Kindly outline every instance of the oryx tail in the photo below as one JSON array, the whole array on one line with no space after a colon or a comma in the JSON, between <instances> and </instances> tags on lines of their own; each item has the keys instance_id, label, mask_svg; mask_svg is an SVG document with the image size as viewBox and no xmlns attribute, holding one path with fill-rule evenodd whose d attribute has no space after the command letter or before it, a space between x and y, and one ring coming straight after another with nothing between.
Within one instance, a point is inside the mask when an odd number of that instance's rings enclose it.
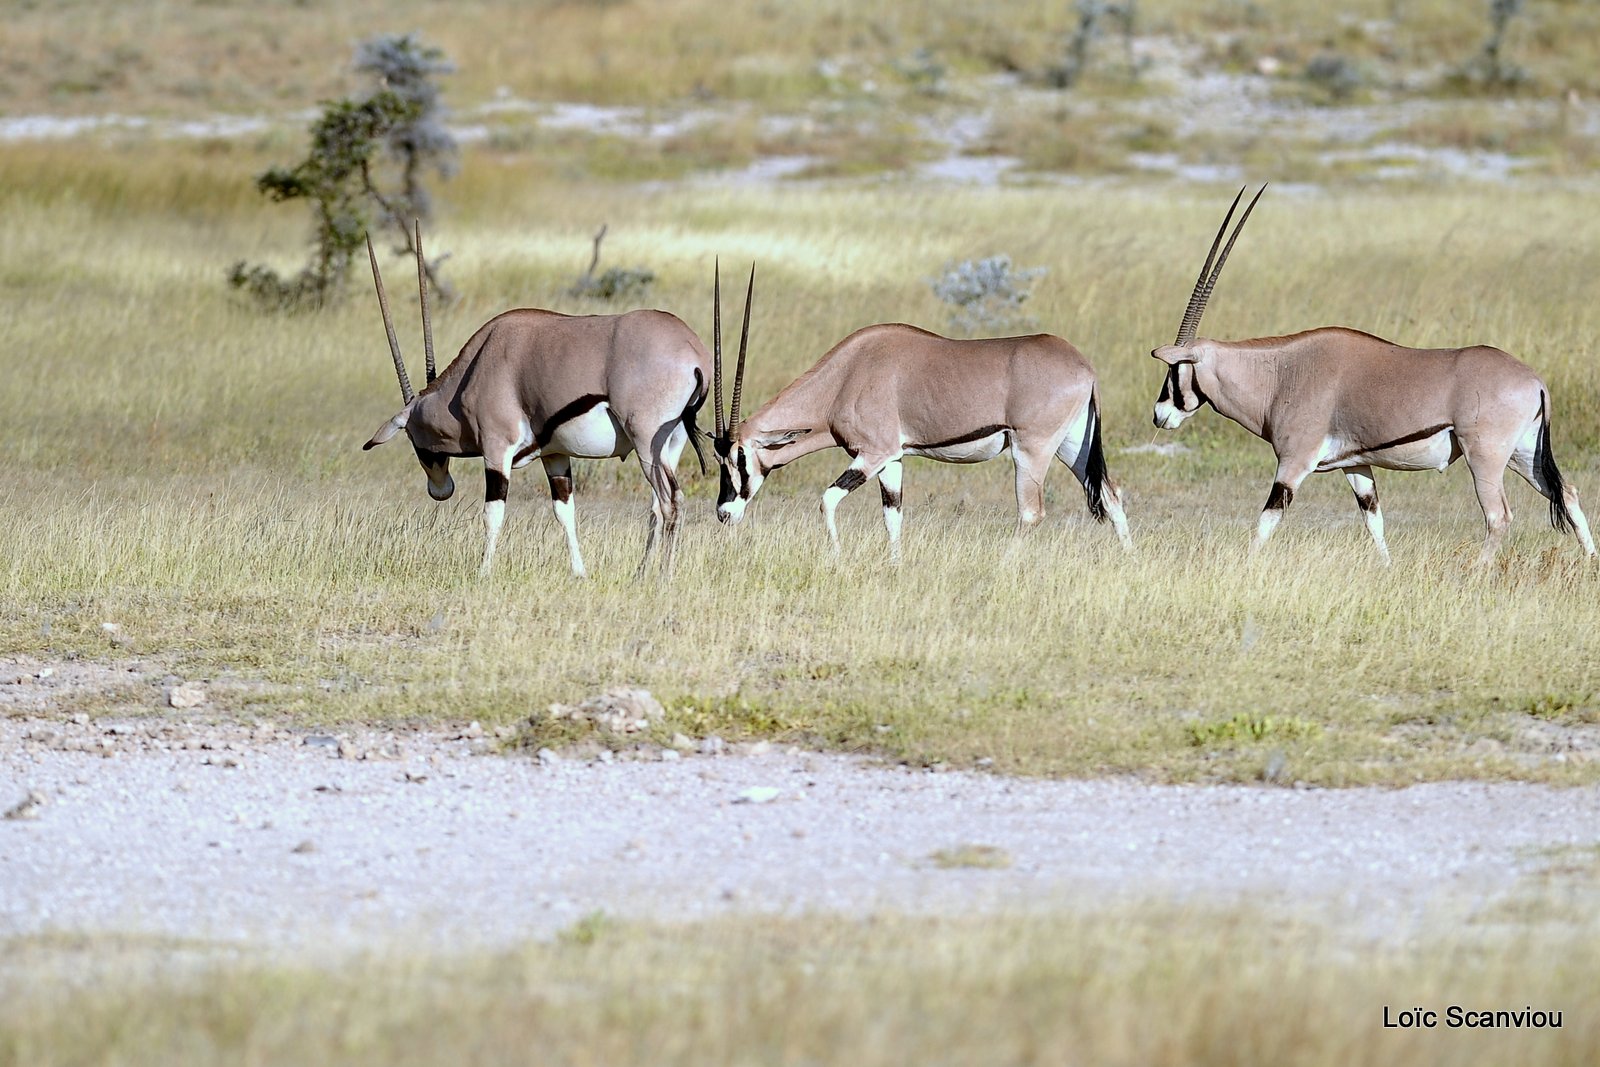
<instances>
[{"instance_id":1,"label":"oryx tail","mask_svg":"<svg viewBox=\"0 0 1600 1067\"><path fill-rule=\"evenodd\" d=\"M1555 462L1551 446L1550 421L1547 395L1541 390L1540 425L1537 442L1535 459L1540 474L1548 489L1550 520L1553 527L1561 533L1571 534L1575 532L1576 525L1566 503L1565 481Z\"/></svg>"},{"instance_id":2,"label":"oryx tail","mask_svg":"<svg viewBox=\"0 0 1600 1067\"><path fill-rule=\"evenodd\" d=\"M1100 524L1108 521L1109 516L1105 503L1107 493L1112 490L1105 460L1101 434L1101 423L1097 385L1091 394L1088 408L1089 428L1089 439L1085 470L1084 488L1088 510L1095 521Z\"/></svg>"}]
</instances>

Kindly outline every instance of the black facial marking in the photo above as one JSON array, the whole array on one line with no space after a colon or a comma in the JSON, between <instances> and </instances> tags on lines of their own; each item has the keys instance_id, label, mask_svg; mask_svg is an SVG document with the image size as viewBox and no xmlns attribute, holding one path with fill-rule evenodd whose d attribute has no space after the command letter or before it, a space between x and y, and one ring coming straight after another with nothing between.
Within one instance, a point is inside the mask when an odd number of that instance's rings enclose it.
<instances>
[{"instance_id":1,"label":"black facial marking","mask_svg":"<svg viewBox=\"0 0 1600 1067\"><path fill-rule=\"evenodd\" d=\"M902 503L902 493L897 490L892 490L880 482L880 493L884 509L900 510Z\"/></svg>"},{"instance_id":2,"label":"black facial marking","mask_svg":"<svg viewBox=\"0 0 1600 1067\"><path fill-rule=\"evenodd\" d=\"M1285 484L1275 482L1272 487L1264 510L1284 510L1291 504L1294 494L1293 490Z\"/></svg>"},{"instance_id":3,"label":"black facial marking","mask_svg":"<svg viewBox=\"0 0 1600 1067\"><path fill-rule=\"evenodd\" d=\"M738 451L736 463L740 476L739 497L748 500L752 494L752 486L747 461L747 450L742 448Z\"/></svg>"},{"instance_id":4,"label":"black facial marking","mask_svg":"<svg viewBox=\"0 0 1600 1067\"><path fill-rule=\"evenodd\" d=\"M906 449L923 450L940 449L956 445L975 442L1005 431L1007 427L1000 425L988 425L980 428L969 433L945 440L929 443L905 445Z\"/></svg>"},{"instance_id":5,"label":"black facial marking","mask_svg":"<svg viewBox=\"0 0 1600 1067\"><path fill-rule=\"evenodd\" d=\"M485 468L485 502L505 501L508 495L509 483L508 477L500 472L491 468Z\"/></svg>"},{"instance_id":6,"label":"black facial marking","mask_svg":"<svg viewBox=\"0 0 1600 1067\"><path fill-rule=\"evenodd\" d=\"M1366 513L1373 513L1377 511L1379 506L1376 495L1365 495L1357 494L1356 497L1359 509Z\"/></svg>"},{"instance_id":7,"label":"black facial marking","mask_svg":"<svg viewBox=\"0 0 1600 1067\"><path fill-rule=\"evenodd\" d=\"M445 464L451 458L452 454L423 449L419 447L414 449L420 463L427 467L437 467Z\"/></svg>"},{"instance_id":8,"label":"black facial marking","mask_svg":"<svg viewBox=\"0 0 1600 1067\"><path fill-rule=\"evenodd\" d=\"M729 503L735 496L731 475L728 468L725 464L720 464L719 469L719 480L718 505Z\"/></svg>"},{"instance_id":9,"label":"black facial marking","mask_svg":"<svg viewBox=\"0 0 1600 1067\"><path fill-rule=\"evenodd\" d=\"M839 476L834 485L848 492L852 491L864 484L867 480L867 476L863 471L856 469L849 469Z\"/></svg>"}]
</instances>

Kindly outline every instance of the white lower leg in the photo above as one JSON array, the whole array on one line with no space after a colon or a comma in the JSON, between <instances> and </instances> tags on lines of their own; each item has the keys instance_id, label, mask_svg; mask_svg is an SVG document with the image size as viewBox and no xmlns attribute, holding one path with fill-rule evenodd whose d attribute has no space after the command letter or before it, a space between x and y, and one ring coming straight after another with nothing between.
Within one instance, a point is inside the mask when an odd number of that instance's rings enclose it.
<instances>
[{"instance_id":1,"label":"white lower leg","mask_svg":"<svg viewBox=\"0 0 1600 1067\"><path fill-rule=\"evenodd\" d=\"M1569 489L1565 496L1566 509L1574 525L1575 532L1587 556L1596 556L1596 547L1584 513L1580 505L1577 493Z\"/></svg>"},{"instance_id":2,"label":"white lower leg","mask_svg":"<svg viewBox=\"0 0 1600 1067\"><path fill-rule=\"evenodd\" d=\"M491 570L500 531L504 521L505 500L494 500L486 502L484 510L486 541L484 553L480 567L480 575L488 575Z\"/></svg>"},{"instance_id":3,"label":"white lower leg","mask_svg":"<svg viewBox=\"0 0 1600 1067\"><path fill-rule=\"evenodd\" d=\"M823 494L822 509L827 530L833 550L837 553L841 549L836 522L835 513L839 504L848 494L848 490L835 485L828 488Z\"/></svg>"},{"instance_id":4,"label":"white lower leg","mask_svg":"<svg viewBox=\"0 0 1600 1067\"><path fill-rule=\"evenodd\" d=\"M878 475L884 511L884 521L888 536L891 561L900 562L900 542L902 522L902 465L898 460L885 465Z\"/></svg>"},{"instance_id":5,"label":"white lower leg","mask_svg":"<svg viewBox=\"0 0 1600 1067\"><path fill-rule=\"evenodd\" d=\"M571 570L575 577L586 577L586 571L576 531L575 503L570 497L565 500L553 500L553 507L556 517L563 527L568 544Z\"/></svg>"}]
</instances>

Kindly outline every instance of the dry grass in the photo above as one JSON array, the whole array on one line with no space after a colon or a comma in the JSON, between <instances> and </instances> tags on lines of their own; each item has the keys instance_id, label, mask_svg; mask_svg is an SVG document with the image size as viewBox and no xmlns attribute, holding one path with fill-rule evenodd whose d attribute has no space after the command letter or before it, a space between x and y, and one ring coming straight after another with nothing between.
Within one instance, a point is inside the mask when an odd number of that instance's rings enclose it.
<instances>
[{"instance_id":1,"label":"dry grass","mask_svg":"<svg viewBox=\"0 0 1600 1067\"><path fill-rule=\"evenodd\" d=\"M460 63L450 94L457 103L482 103L503 88L526 97L644 103L712 96L791 104L828 96L918 91L901 71L910 55L926 48L956 75L1012 70L1036 72L1058 59L1070 28L1070 9L1046 0L1000 0L979 10L954 0L908 5L722 3L698 0L521 3L502 0L443 5L422 0L349 0L340 4L79 0L24 3L10 5L0 39L0 92L16 112L80 112L112 109L171 114L298 109L349 89L348 61L354 42L375 33L419 31ZM1463 61L1480 47L1488 28L1483 5L1440 0L1362 0L1332 5L1306 0L1251 3L1238 0L1146 0L1140 5L1142 32L1206 42L1222 63L1278 54L1296 64L1315 51L1334 50L1378 66L1386 77L1433 71ZM1529 68L1540 90L1593 89L1600 14L1585 3L1530 4L1508 38L1508 58ZM1102 86L1093 67L1086 87L1122 90L1116 79ZM1120 64L1117 44L1106 40L1104 64Z\"/></svg>"},{"instance_id":2,"label":"dry grass","mask_svg":"<svg viewBox=\"0 0 1600 1067\"><path fill-rule=\"evenodd\" d=\"M631 465L584 464L578 510L593 581L570 582L540 484L518 477L496 577L472 577L481 534L469 463L456 501L431 504L403 446L363 455L357 446L398 402L368 301L307 319L262 316L225 291L220 272L233 257L290 259L297 228L236 192L257 165L257 150L174 149L162 158L61 146L6 149L0 225L8 241L0 313L8 514L27 517L0 534L0 651L110 656L99 623L119 621L134 651L196 674L231 668L279 684L228 713L318 718L519 720L533 710L625 680L650 687L672 707L671 728L882 750L917 762L992 760L998 769L1053 774L1139 773L1167 779L1274 779L1345 783L1467 775L1588 781L1600 676L1599 574L1545 528L1532 490L1511 488L1520 518L1500 569L1468 571L1480 527L1463 473L1385 477L1383 491L1397 567L1377 571L1343 483L1313 479L1260 567L1242 553L1272 471L1266 447L1212 415L1184 429L1185 457L1121 454L1152 439L1147 416L1161 377L1145 352L1168 335L1219 200L1091 189L968 192L913 187L638 189L532 180L515 166L470 155L434 241L467 298L437 317L444 349L508 304L594 310L564 296L598 220L610 221L607 261L648 266L661 276L652 299L706 334L710 259L761 260L749 397L765 398L849 330L879 319L943 320L925 281L941 262L999 251L1052 268L1029 307L1043 324L1074 339L1101 369L1113 469L1126 485L1140 553L1127 558L1091 523L1065 470L1052 474L1053 517L1029 538L1014 540L1009 469L914 464L907 478L907 565L887 568L875 501L863 492L846 503L844 558L827 556L814 502L845 461L824 453L773 478L748 526L731 535L710 522L712 481L694 478L676 578L632 584L646 500ZM1577 193L1269 196L1242 243L1207 323L1216 336L1260 335L1340 320L1420 345L1494 340L1540 368L1554 389L1557 453L1574 481L1596 494L1600 396L1589 362L1598 225Z\"/></svg>"},{"instance_id":3,"label":"dry grass","mask_svg":"<svg viewBox=\"0 0 1600 1067\"><path fill-rule=\"evenodd\" d=\"M142 956L127 943L11 942L6 956L28 967L0 984L0 1063L43 1067L97 1064L346 1064L511 1063L590 1064L760 1063L943 1064L1313 1065L1384 1062L1415 1064L1581 1064L1600 1056L1600 1029L1583 995L1600 977L1591 924L1420 937L1402 946L1384 946L1254 910L1206 912L1158 908L1062 917L963 919L731 919L684 927L635 926L591 915L561 939L495 955L448 959L387 952L328 970L265 964L189 961L154 947ZM1450 1030L1441 1021L1450 1004L1473 1010L1560 1010L1560 1030ZM1442 1013L1438 1029L1384 1029L1383 1017L1419 1005ZM101 962L86 981L80 951Z\"/></svg>"}]
</instances>

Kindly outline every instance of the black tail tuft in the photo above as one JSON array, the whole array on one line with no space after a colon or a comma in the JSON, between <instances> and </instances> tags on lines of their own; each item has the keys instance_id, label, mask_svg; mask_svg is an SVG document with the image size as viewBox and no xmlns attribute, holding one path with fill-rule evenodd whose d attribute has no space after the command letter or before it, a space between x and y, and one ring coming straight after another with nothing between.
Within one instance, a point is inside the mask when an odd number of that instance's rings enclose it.
<instances>
[{"instance_id":1,"label":"black tail tuft","mask_svg":"<svg viewBox=\"0 0 1600 1067\"><path fill-rule=\"evenodd\" d=\"M1084 487L1089 511L1096 522L1104 523L1108 517L1104 502L1104 492L1108 478L1103 449L1097 399L1093 394L1089 402L1090 433L1089 450L1085 467Z\"/></svg>"},{"instance_id":2,"label":"black tail tuft","mask_svg":"<svg viewBox=\"0 0 1600 1067\"><path fill-rule=\"evenodd\" d=\"M1557 531L1568 534L1575 534L1575 524L1565 504L1565 486L1564 479L1555 462L1550 444L1550 421L1545 394L1541 393L1541 422L1536 449L1535 461L1549 498L1550 522Z\"/></svg>"},{"instance_id":3,"label":"black tail tuft","mask_svg":"<svg viewBox=\"0 0 1600 1067\"><path fill-rule=\"evenodd\" d=\"M707 398L704 375L697 367L694 372L697 388L681 418L688 435L689 442L697 458L702 476L708 471L705 455L702 448L702 440L705 436L696 423L697 415Z\"/></svg>"}]
</instances>

